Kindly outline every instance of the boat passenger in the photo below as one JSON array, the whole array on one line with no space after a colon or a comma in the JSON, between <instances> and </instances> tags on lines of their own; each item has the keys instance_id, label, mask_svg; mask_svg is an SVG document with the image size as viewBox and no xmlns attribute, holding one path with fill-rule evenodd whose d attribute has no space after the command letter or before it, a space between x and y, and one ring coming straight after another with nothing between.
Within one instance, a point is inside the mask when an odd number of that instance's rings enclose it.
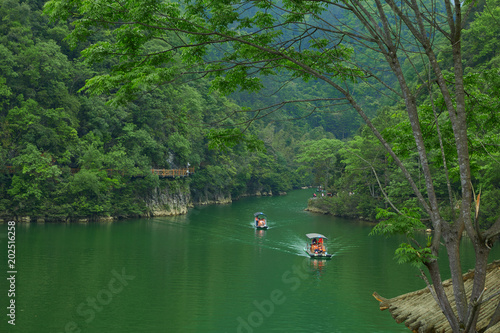
<instances>
[{"instance_id":1,"label":"boat passenger","mask_svg":"<svg viewBox=\"0 0 500 333\"><path fill-rule=\"evenodd\" d=\"M313 239L311 245L310 249L312 253L317 253L318 251L318 247L317 240L315 239Z\"/></svg>"},{"instance_id":2,"label":"boat passenger","mask_svg":"<svg viewBox=\"0 0 500 333\"><path fill-rule=\"evenodd\" d=\"M325 252L325 249L323 244L323 240L321 237L318 241L318 252L321 253Z\"/></svg>"}]
</instances>

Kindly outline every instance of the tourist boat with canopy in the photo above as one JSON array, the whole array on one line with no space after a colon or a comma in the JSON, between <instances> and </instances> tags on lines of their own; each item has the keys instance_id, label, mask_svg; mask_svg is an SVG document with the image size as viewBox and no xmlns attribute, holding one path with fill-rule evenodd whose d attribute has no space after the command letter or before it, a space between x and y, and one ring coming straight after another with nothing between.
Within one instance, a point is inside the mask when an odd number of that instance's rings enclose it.
<instances>
[{"instance_id":1,"label":"tourist boat with canopy","mask_svg":"<svg viewBox=\"0 0 500 333\"><path fill-rule=\"evenodd\" d=\"M317 233L309 233L305 236L310 239L310 242L304 250L311 258L322 259L330 259L333 255L328 253L324 241L328 239L324 235Z\"/></svg>"},{"instance_id":2,"label":"tourist boat with canopy","mask_svg":"<svg viewBox=\"0 0 500 333\"><path fill-rule=\"evenodd\" d=\"M255 220L255 225L256 229L268 229L267 220L267 216L262 212L257 212L254 214Z\"/></svg>"}]
</instances>

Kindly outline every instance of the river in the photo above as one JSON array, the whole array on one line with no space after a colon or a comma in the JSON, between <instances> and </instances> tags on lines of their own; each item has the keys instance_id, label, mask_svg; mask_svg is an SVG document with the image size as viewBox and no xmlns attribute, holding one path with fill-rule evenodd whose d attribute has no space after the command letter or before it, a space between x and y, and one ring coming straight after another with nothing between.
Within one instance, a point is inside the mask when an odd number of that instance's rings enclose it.
<instances>
[{"instance_id":1,"label":"river","mask_svg":"<svg viewBox=\"0 0 500 333\"><path fill-rule=\"evenodd\" d=\"M395 248L403 239L389 239L379 236L369 236L371 225L365 222L340 219L303 211L313 190L296 190L285 196L247 198L225 205L202 206L191 209L187 215L152 219L133 219L111 223L89 224L16 224L16 326L7 325L4 313L1 332L34 332L38 333L83 332L87 333L224 332L409 332L403 324L396 324L387 311L380 312L377 301L371 296L374 291L388 298L426 287L417 276L417 271L408 265L399 265L393 260ZM334 257L327 261L310 260L303 251L307 240L305 234L311 232L321 233L328 237L327 246ZM253 212L262 211L268 216L270 229L257 232L253 227ZM474 260L470 245L465 242L464 263L471 268ZM9 288L3 278L0 284L2 295ZM6 313L7 300L2 296L2 307ZM6 247L6 240L1 238L0 246ZM8 261L2 249L2 262ZM498 246L492 256L499 257Z\"/></svg>"}]
</instances>

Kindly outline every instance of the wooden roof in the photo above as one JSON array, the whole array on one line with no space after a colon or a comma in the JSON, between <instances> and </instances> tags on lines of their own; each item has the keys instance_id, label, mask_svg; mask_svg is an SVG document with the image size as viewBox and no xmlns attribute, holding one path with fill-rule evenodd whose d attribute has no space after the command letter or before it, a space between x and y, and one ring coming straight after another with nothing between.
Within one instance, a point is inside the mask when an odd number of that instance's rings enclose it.
<instances>
[{"instance_id":1,"label":"wooden roof","mask_svg":"<svg viewBox=\"0 0 500 333\"><path fill-rule=\"evenodd\" d=\"M372 295L380 302L379 306L382 311L388 309L394 319L399 323L404 322L407 327L414 332L423 333L431 332L442 333L452 333L451 327L427 287L420 290L402 295L391 299L386 299L380 296L376 292ZM500 291L500 259L489 264L487 269L486 284L486 290L483 296L483 300ZM499 303L499 296L497 296L487 302L482 304L479 316L478 325L478 330L485 328L489 324L489 320L492 316ZM465 287L466 291L469 297L472 289L474 273L473 269L464 275ZM451 280L445 280L443 285L448 296L453 309L456 312L455 302L451 301L453 298L453 293ZM495 332L500 332L500 322L490 328L484 333Z\"/></svg>"}]
</instances>

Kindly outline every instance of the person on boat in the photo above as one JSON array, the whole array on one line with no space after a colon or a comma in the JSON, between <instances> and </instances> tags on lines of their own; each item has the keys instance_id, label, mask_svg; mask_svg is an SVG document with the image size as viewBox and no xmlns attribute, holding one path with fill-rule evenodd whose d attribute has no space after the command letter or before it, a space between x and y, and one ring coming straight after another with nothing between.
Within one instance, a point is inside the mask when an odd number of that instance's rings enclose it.
<instances>
[{"instance_id":1,"label":"person on boat","mask_svg":"<svg viewBox=\"0 0 500 333\"><path fill-rule=\"evenodd\" d=\"M312 241L311 245L310 250L312 253L317 253L318 249L317 239L316 241L315 237Z\"/></svg>"},{"instance_id":2,"label":"person on boat","mask_svg":"<svg viewBox=\"0 0 500 333\"><path fill-rule=\"evenodd\" d=\"M325 252L325 248L323 243L323 239L321 237L318 241L317 249L318 253L322 253Z\"/></svg>"}]
</instances>

